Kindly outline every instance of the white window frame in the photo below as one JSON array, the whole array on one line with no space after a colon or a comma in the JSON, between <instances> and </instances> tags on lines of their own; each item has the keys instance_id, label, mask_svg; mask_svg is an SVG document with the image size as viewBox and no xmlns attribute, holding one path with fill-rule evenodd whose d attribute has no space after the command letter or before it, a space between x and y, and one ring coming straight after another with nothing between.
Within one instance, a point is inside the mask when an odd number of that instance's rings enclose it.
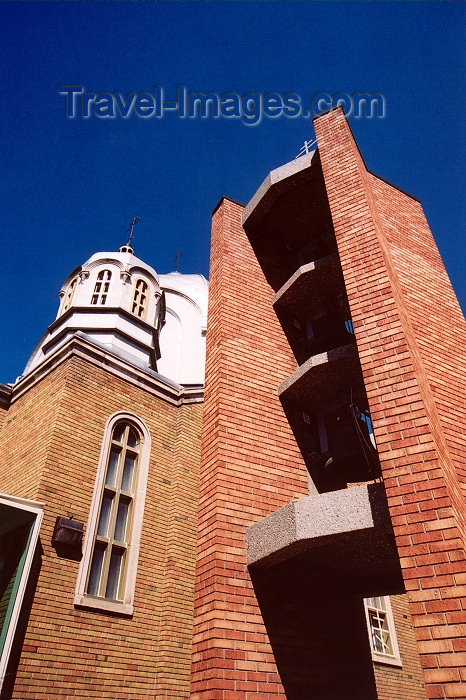
<instances>
[{"instance_id":1,"label":"white window frame","mask_svg":"<svg viewBox=\"0 0 466 700\"><path fill-rule=\"evenodd\" d=\"M38 540L43 514L44 503L34 501L11 496L4 494L0 494L0 504L10 507L29 512L35 515L35 520L32 528L27 547L27 552L17 591L13 605L2 651L0 657L0 690L4 681L10 654L19 617L28 580Z\"/></svg>"},{"instance_id":2,"label":"white window frame","mask_svg":"<svg viewBox=\"0 0 466 700\"><path fill-rule=\"evenodd\" d=\"M79 569L74 601L75 606L102 610L129 616L133 614L135 585L141 535L149 465L151 440L149 432L143 421L133 414L126 412L117 412L108 419L106 424L98 466L96 479L83 548L83 555ZM133 424L141 437L141 443L136 487L135 491L129 541L127 547L125 576L123 585L122 600L111 600L103 597L86 594L86 585L91 563L94 544L100 511L101 500L104 488L108 459L113 431L117 422L123 422Z\"/></svg>"},{"instance_id":3,"label":"white window frame","mask_svg":"<svg viewBox=\"0 0 466 700\"><path fill-rule=\"evenodd\" d=\"M389 596L376 596L383 599L385 607L385 611L381 608L375 607L368 602L370 598L364 598L364 606L370 646L373 661L383 664L401 667L402 663L399 651L396 634L392 609ZM370 620L369 610L373 610L384 613L386 616L393 654L382 653L376 650L373 643L372 626Z\"/></svg>"}]
</instances>

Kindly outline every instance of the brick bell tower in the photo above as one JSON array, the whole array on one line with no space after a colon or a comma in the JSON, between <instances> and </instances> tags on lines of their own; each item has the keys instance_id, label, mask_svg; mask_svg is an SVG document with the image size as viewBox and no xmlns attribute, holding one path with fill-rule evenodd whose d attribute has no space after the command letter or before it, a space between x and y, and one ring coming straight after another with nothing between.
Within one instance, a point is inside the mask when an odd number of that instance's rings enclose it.
<instances>
[{"instance_id":1,"label":"brick bell tower","mask_svg":"<svg viewBox=\"0 0 466 700\"><path fill-rule=\"evenodd\" d=\"M319 149L271 172L246 208L224 197L213 214L205 411L201 471L193 662L191 690L193 699L272 698L335 700L466 698L465 643L466 564L465 551L465 418L464 321L419 202L368 171L340 108L314 120Z\"/></svg>"}]
</instances>

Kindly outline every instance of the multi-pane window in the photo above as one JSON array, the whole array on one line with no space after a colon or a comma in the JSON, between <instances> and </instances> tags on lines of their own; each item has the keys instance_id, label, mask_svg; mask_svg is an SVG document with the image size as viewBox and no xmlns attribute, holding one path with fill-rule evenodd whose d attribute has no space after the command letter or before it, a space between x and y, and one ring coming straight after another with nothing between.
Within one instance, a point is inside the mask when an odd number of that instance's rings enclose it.
<instances>
[{"instance_id":1,"label":"multi-pane window","mask_svg":"<svg viewBox=\"0 0 466 700\"><path fill-rule=\"evenodd\" d=\"M110 443L93 547L85 594L113 600L123 600L124 596L128 551L131 540L132 523L134 515L135 500L141 444L140 432L128 422L119 422L113 428Z\"/></svg>"},{"instance_id":2,"label":"multi-pane window","mask_svg":"<svg viewBox=\"0 0 466 700\"><path fill-rule=\"evenodd\" d=\"M144 280L140 278L136 280L132 304L132 312L136 315L141 318L145 317L147 305L148 295L148 284Z\"/></svg>"},{"instance_id":3,"label":"multi-pane window","mask_svg":"<svg viewBox=\"0 0 466 700\"><path fill-rule=\"evenodd\" d=\"M98 274L93 293L91 300L91 305L105 305L107 300L110 284L112 274L110 270L101 270Z\"/></svg>"},{"instance_id":4,"label":"multi-pane window","mask_svg":"<svg viewBox=\"0 0 466 700\"><path fill-rule=\"evenodd\" d=\"M388 596L377 596L364 599L365 604L369 635L372 653L374 659L386 663L400 663L398 650L391 608L390 601Z\"/></svg>"},{"instance_id":5,"label":"multi-pane window","mask_svg":"<svg viewBox=\"0 0 466 700\"><path fill-rule=\"evenodd\" d=\"M79 278L75 277L70 283L66 292L65 298L64 300L62 312L65 312L71 305L71 304L77 284Z\"/></svg>"},{"instance_id":6,"label":"multi-pane window","mask_svg":"<svg viewBox=\"0 0 466 700\"><path fill-rule=\"evenodd\" d=\"M151 449L150 433L142 420L133 414L125 412L118 412L109 417L105 428L83 548L83 554L79 570L74 600L75 606L96 609L114 614L133 615L136 577Z\"/></svg>"}]
</instances>

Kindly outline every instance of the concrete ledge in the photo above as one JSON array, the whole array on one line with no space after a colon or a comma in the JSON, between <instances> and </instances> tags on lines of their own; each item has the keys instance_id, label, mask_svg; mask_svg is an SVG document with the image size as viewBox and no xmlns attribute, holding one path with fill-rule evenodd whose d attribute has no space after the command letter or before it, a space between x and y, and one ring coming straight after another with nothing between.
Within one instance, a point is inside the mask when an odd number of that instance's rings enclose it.
<instances>
[{"instance_id":1,"label":"concrete ledge","mask_svg":"<svg viewBox=\"0 0 466 700\"><path fill-rule=\"evenodd\" d=\"M248 528L247 533L247 562L248 566L261 560L265 560L272 556L275 562L285 556L284 550L300 541L309 540L309 546L316 546L321 538L326 538L341 534L379 526L387 523L388 512L381 504L381 494L377 491L376 501L379 507L374 510L369 494L369 487L366 485L308 497L294 501Z\"/></svg>"},{"instance_id":2,"label":"concrete ledge","mask_svg":"<svg viewBox=\"0 0 466 700\"><path fill-rule=\"evenodd\" d=\"M338 289L338 285L343 285L343 279L337 254L332 254L301 266L274 296L272 303L276 311L284 310L290 313L298 313L300 308L305 304L308 306L318 304L328 300L331 290Z\"/></svg>"},{"instance_id":3,"label":"concrete ledge","mask_svg":"<svg viewBox=\"0 0 466 700\"><path fill-rule=\"evenodd\" d=\"M317 406L328 401L345 390L360 377L360 366L356 344L351 344L312 356L281 384L278 389L279 399L290 399L307 405Z\"/></svg>"},{"instance_id":4,"label":"concrete ledge","mask_svg":"<svg viewBox=\"0 0 466 700\"><path fill-rule=\"evenodd\" d=\"M248 203L244 209L242 216L242 224L246 227L255 226L265 215L269 210L276 199L284 192L309 179L311 173L305 172L310 168L317 151L313 151L271 171Z\"/></svg>"},{"instance_id":5,"label":"concrete ledge","mask_svg":"<svg viewBox=\"0 0 466 700\"><path fill-rule=\"evenodd\" d=\"M246 533L247 565L255 570L279 566L301 567L303 571L327 572L330 576L348 580L355 590L362 593L366 590L376 590L376 581L386 582L387 589L400 590L402 583L383 483L370 484L315 496L305 497L291 503L249 527Z\"/></svg>"}]
</instances>

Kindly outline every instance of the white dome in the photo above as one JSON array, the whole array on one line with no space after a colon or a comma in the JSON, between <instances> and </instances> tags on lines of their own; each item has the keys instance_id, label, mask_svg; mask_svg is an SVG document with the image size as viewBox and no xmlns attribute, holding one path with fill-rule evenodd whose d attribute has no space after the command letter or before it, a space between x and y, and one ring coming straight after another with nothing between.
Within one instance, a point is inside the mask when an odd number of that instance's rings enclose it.
<instances>
[{"instance_id":1,"label":"white dome","mask_svg":"<svg viewBox=\"0 0 466 700\"><path fill-rule=\"evenodd\" d=\"M59 293L60 301L57 317L40 340L25 369L24 376L32 371L72 337L78 334L123 359L140 367L155 371L178 384L199 386L204 384L205 352L205 339L207 319L208 281L200 274L183 274L175 272L159 276L151 266L135 256L131 246L124 246L117 252L97 252L68 276Z\"/></svg>"},{"instance_id":2,"label":"white dome","mask_svg":"<svg viewBox=\"0 0 466 700\"><path fill-rule=\"evenodd\" d=\"M166 304L166 311L165 324L160 333L160 348L161 356L157 364L160 373L184 385L204 385L205 371L206 333L208 296L208 282L202 274L184 274L173 272L168 274L159 276L159 282L165 294Z\"/></svg>"},{"instance_id":3,"label":"white dome","mask_svg":"<svg viewBox=\"0 0 466 700\"><path fill-rule=\"evenodd\" d=\"M158 335L164 319L164 301L156 271L132 253L120 251L118 252L99 252L94 254L81 266L75 269L68 277L60 291L60 303L56 319L49 327L33 354L25 370L25 374L31 371L69 338L78 331L85 334L88 339L106 347L112 352L122 355L128 360L155 370L159 354Z\"/></svg>"}]
</instances>

